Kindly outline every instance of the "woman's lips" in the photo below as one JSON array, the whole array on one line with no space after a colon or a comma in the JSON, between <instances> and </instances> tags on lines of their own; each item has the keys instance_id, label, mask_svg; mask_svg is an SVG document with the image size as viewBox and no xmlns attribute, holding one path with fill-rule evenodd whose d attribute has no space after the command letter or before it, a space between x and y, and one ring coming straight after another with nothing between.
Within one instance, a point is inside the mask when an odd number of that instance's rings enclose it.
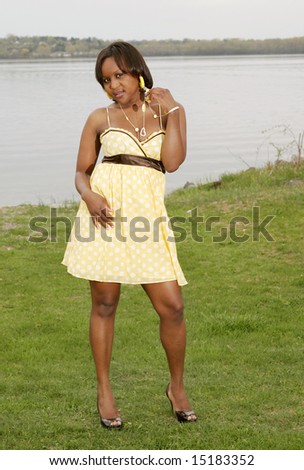
<instances>
[{"instance_id":1,"label":"woman's lips","mask_svg":"<svg viewBox=\"0 0 304 470\"><path fill-rule=\"evenodd\" d=\"M122 97L124 93L123 91L121 91L113 93L113 96L117 99L123 98Z\"/></svg>"}]
</instances>

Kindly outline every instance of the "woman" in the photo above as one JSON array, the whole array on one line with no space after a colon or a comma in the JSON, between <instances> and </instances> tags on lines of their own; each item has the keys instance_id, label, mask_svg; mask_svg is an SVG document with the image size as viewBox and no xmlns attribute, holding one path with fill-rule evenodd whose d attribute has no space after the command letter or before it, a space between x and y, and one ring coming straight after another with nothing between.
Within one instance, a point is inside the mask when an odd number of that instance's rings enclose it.
<instances>
[{"instance_id":1,"label":"woman","mask_svg":"<svg viewBox=\"0 0 304 470\"><path fill-rule=\"evenodd\" d=\"M97 375L97 404L102 426L110 428L122 428L122 420L118 412L110 384L109 373L114 331L114 320L122 283L141 284L151 301L160 319L160 338L166 353L171 377L166 393L176 417L181 422L196 421L196 416L188 402L183 383L183 376L186 336L181 286L187 284L178 261L173 236L164 204L165 179L164 171L175 172L184 160L186 153L186 122L184 108L175 101L169 90L154 87L150 72L141 54L131 44L116 41L99 53L96 63L96 78L113 102L109 107L95 110L89 116L82 133L78 156L75 183L82 199L63 261L72 275L90 280L92 303L90 323L90 339ZM96 164L101 146L104 156L102 163Z\"/></svg>"}]
</instances>

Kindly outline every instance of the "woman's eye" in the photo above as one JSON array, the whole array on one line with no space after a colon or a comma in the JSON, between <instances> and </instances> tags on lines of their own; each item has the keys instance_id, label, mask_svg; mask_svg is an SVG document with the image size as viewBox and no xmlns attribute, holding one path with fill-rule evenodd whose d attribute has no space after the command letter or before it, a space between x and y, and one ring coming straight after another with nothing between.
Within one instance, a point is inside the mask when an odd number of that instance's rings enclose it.
<instances>
[{"instance_id":1,"label":"woman's eye","mask_svg":"<svg viewBox=\"0 0 304 470\"><path fill-rule=\"evenodd\" d=\"M116 78L118 78L118 79L122 77L123 75L123 73L118 73L120 74L116 74Z\"/></svg>"},{"instance_id":2,"label":"woman's eye","mask_svg":"<svg viewBox=\"0 0 304 470\"><path fill-rule=\"evenodd\" d=\"M111 81L107 78L104 78L103 81L103 83L107 84L108 83Z\"/></svg>"}]
</instances>

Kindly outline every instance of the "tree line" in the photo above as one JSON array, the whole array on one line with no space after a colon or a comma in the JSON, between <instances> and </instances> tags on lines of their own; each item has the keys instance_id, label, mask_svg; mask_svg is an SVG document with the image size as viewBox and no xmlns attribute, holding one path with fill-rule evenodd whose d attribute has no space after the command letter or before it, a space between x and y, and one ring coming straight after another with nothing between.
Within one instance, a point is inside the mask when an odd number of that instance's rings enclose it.
<instances>
[{"instance_id":1,"label":"tree line","mask_svg":"<svg viewBox=\"0 0 304 470\"><path fill-rule=\"evenodd\" d=\"M261 40L255 39L242 39L236 38L205 40L203 39L197 40L191 39L175 40L171 39L165 40L138 40L130 41L133 45L139 49L144 56L197 56L220 55L275 54L304 54L304 37L295 37L283 39L278 38ZM9 35L4 38L0 38L0 59L30 59L53 58L85 58L96 57L100 50L109 45L112 41L99 39L92 37L82 39L73 37L69 38L56 36L23 36Z\"/></svg>"}]
</instances>

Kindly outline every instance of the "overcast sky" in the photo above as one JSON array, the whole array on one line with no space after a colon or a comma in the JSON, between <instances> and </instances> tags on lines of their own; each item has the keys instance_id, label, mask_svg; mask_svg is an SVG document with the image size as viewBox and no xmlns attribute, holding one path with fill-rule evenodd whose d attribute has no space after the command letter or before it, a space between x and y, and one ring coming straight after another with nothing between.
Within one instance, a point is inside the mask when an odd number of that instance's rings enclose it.
<instances>
[{"instance_id":1,"label":"overcast sky","mask_svg":"<svg viewBox=\"0 0 304 470\"><path fill-rule=\"evenodd\" d=\"M97 37L101 39L122 39L126 40L157 39L178 39L191 38L195 39L232 38L267 38L304 36L304 0L145 0L1 0L0 37L4 37L8 34L23 35L50 35L72 37Z\"/></svg>"}]
</instances>

